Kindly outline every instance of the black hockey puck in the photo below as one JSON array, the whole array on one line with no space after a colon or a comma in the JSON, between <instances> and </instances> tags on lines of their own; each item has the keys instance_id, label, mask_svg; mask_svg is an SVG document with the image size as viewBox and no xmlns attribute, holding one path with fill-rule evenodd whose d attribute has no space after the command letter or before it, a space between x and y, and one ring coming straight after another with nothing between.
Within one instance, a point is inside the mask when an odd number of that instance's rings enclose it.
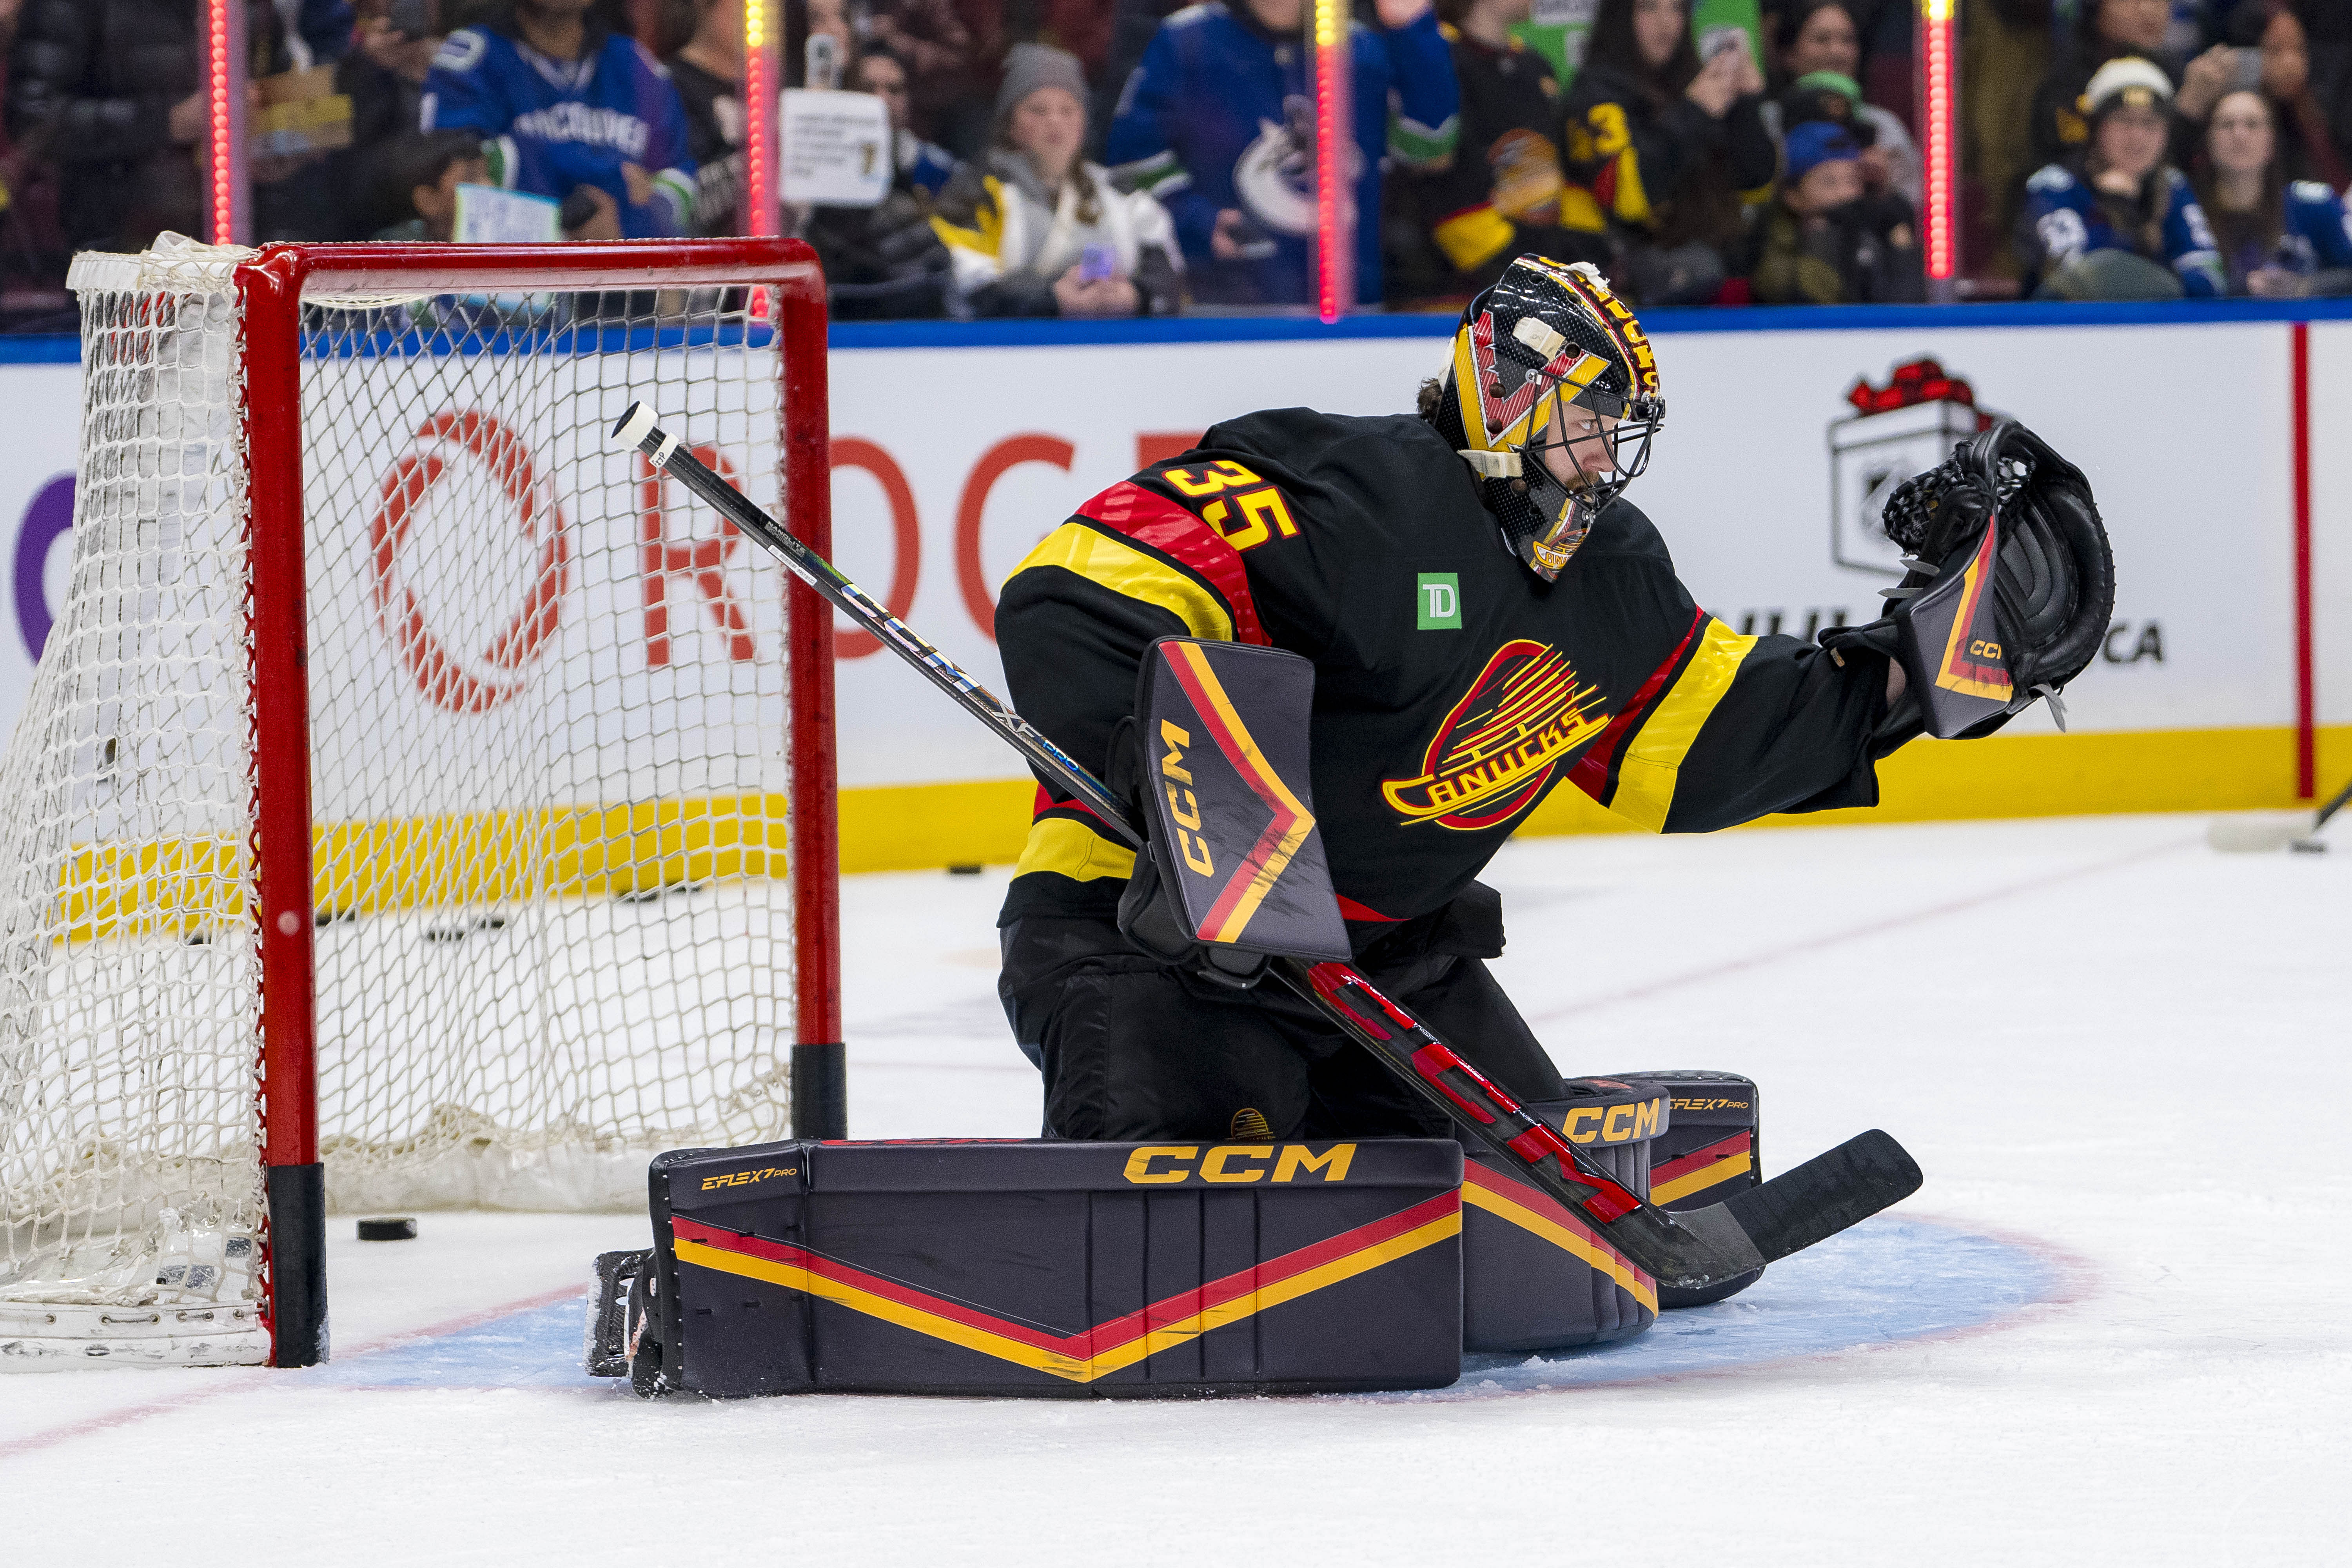
<instances>
[{"instance_id":1,"label":"black hockey puck","mask_svg":"<svg viewBox=\"0 0 2352 1568\"><path fill-rule=\"evenodd\" d=\"M960 876L976 876L982 874L983 868L981 864L971 864L960 863L949 865L946 868L950 875Z\"/></svg>"},{"instance_id":2,"label":"black hockey puck","mask_svg":"<svg viewBox=\"0 0 2352 1568\"><path fill-rule=\"evenodd\" d=\"M414 1239L418 1236L418 1222L412 1216L361 1218L357 1223L357 1238L362 1241L395 1241Z\"/></svg>"}]
</instances>

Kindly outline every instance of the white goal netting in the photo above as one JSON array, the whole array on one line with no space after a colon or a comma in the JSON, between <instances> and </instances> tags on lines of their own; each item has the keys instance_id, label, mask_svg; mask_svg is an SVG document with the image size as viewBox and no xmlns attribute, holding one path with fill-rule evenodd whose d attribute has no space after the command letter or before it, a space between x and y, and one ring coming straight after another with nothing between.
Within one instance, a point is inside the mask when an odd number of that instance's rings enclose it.
<instances>
[{"instance_id":1,"label":"white goal netting","mask_svg":"<svg viewBox=\"0 0 2352 1568\"><path fill-rule=\"evenodd\" d=\"M762 504L777 510L778 353L736 293L492 294L421 272L415 300L306 301L301 369L319 1114L330 1208L632 1208L645 1202L645 1160L660 1149L782 1137L793 996L783 596L781 570L605 435L627 403L640 397ZM248 407L234 252L183 248L77 262L86 371L69 589L0 773L0 1354L53 1333L67 1309L100 1309L106 1336L248 1334L263 1212L257 1149L261 974L255 917L247 426L293 412Z\"/></svg>"}]
</instances>

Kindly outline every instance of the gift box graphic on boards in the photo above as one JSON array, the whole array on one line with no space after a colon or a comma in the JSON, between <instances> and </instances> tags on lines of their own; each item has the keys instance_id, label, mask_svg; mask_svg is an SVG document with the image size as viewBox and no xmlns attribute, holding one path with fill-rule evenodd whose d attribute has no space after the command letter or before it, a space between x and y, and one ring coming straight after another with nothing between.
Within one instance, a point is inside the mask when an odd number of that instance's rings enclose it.
<instances>
[{"instance_id":1,"label":"gift box graphic on boards","mask_svg":"<svg viewBox=\"0 0 2352 1568\"><path fill-rule=\"evenodd\" d=\"M1999 416L1977 407L1973 389L1968 380L1948 374L1934 358L1922 358L1896 366L1884 387L1874 387L1866 377L1858 379L1846 395L1856 413L1828 426L1832 498L1831 557L1839 565L1899 578L1904 574L1899 548L1885 537L1881 521L1885 501L1896 485L1945 461L1955 444L1990 427Z\"/></svg>"}]
</instances>

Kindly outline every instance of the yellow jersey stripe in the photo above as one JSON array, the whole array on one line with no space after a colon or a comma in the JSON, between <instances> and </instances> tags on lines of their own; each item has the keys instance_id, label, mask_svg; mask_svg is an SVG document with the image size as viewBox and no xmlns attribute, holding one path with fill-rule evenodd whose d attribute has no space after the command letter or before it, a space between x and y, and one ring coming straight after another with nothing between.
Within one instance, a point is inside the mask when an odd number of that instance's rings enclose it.
<instances>
[{"instance_id":1,"label":"yellow jersey stripe","mask_svg":"<svg viewBox=\"0 0 2352 1568\"><path fill-rule=\"evenodd\" d=\"M1559 202L1559 226L1575 232L1605 233L1608 222L1607 216L1591 191L1582 185L1571 184L1563 187Z\"/></svg>"},{"instance_id":2,"label":"yellow jersey stripe","mask_svg":"<svg viewBox=\"0 0 2352 1568\"><path fill-rule=\"evenodd\" d=\"M998 259L1003 239L1003 183L992 175L982 179L988 198L974 210L971 227L960 226L937 215L929 219L931 226L945 246L971 251L992 259Z\"/></svg>"},{"instance_id":3,"label":"yellow jersey stripe","mask_svg":"<svg viewBox=\"0 0 2352 1568\"><path fill-rule=\"evenodd\" d=\"M1616 181L1613 203L1617 217L1631 223L1646 224L1653 219L1653 211L1643 183L1637 153L1629 145L1618 153L1616 160Z\"/></svg>"},{"instance_id":4,"label":"yellow jersey stripe","mask_svg":"<svg viewBox=\"0 0 2352 1568\"><path fill-rule=\"evenodd\" d=\"M1446 217L1433 227L1433 238L1458 271L1470 271L1505 249L1517 237L1515 226L1491 205L1483 205Z\"/></svg>"},{"instance_id":5,"label":"yellow jersey stripe","mask_svg":"<svg viewBox=\"0 0 2352 1568\"><path fill-rule=\"evenodd\" d=\"M1016 877L1035 872L1051 872L1079 881L1106 879L1129 879L1133 874L1136 851L1111 840L1084 823L1066 817L1048 817L1034 821L1014 872Z\"/></svg>"},{"instance_id":6,"label":"yellow jersey stripe","mask_svg":"<svg viewBox=\"0 0 2352 1568\"><path fill-rule=\"evenodd\" d=\"M1097 529L1072 521L1049 534L1006 579L1035 567L1056 566L1123 595L1168 609L1181 620L1192 636L1209 640L1234 641L1234 621L1223 603L1206 587L1176 568Z\"/></svg>"},{"instance_id":7,"label":"yellow jersey stripe","mask_svg":"<svg viewBox=\"0 0 2352 1568\"><path fill-rule=\"evenodd\" d=\"M1692 658L1632 740L1619 766L1617 788L1608 804L1611 810L1654 832L1663 831L1672 805L1680 767L1706 722L1730 687L1739 666L1759 640L1755 637L1734 634L1710 616Z\"/></svg>"}]
</instances>

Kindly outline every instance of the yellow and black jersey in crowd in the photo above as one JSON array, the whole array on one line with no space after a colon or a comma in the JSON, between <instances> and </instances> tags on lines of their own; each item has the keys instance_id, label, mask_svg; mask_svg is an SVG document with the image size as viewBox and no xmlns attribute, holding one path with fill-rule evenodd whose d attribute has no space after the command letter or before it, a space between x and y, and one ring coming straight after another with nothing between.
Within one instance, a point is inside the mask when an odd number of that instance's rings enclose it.
<instances>
[{"instance_id":1,"label":"yellow and black jersey in crowd","mask_svg":"<svg viewBox=\"0 0 2352 1568\"><path fill-rule=\"evenodd\" d=\"M1579 72L1564 109L1567 177L1589 188L1599 207L1613 219L1644 231L1664 227L1670 209L1708 196L1707 185L1719 184L1750 206L1767 199L1779 165L1779 145L1761 119L1760 100L1751 94L1738 98L1718 120L1678 94L1660 101L1622 72L1591 61ZM1690 229L1695 215L1684 214L1680 228Z\"/></svg>"},{"instance_id":2,"label":"yellow and black jersey in crowd","mask_svg":"<svg viewBox=\"0 0 2352 1568\"><path fill-rule=\"evenodd\" d=\"M1314 801L1342 910L1360 932L1435 910L1463 891L1529 810L1563 784L1651 831L1706 832L1774 813L1876 803L1869 736L1885 710L1883 661L1831 657L1794 637L1739 636L1694 603L1650 521L1622 500L1606 510L1555 584L1540 582L1505 550L1467 466L1416 416L1345 417L1292 409L1255 414L1213 427L1196 449L1103 491L1039 544L1004 584L994 622L1013 705L1086 765L1104 768L1114 726L1132 710L1139 658L1152 639L1175 634L1273 645L1307 656L1317 667L1311 739ZM1133 864L1132 853L1083 808L1045 788L1003 914L1109 914Z\"/></svg>"}]
</instances>

